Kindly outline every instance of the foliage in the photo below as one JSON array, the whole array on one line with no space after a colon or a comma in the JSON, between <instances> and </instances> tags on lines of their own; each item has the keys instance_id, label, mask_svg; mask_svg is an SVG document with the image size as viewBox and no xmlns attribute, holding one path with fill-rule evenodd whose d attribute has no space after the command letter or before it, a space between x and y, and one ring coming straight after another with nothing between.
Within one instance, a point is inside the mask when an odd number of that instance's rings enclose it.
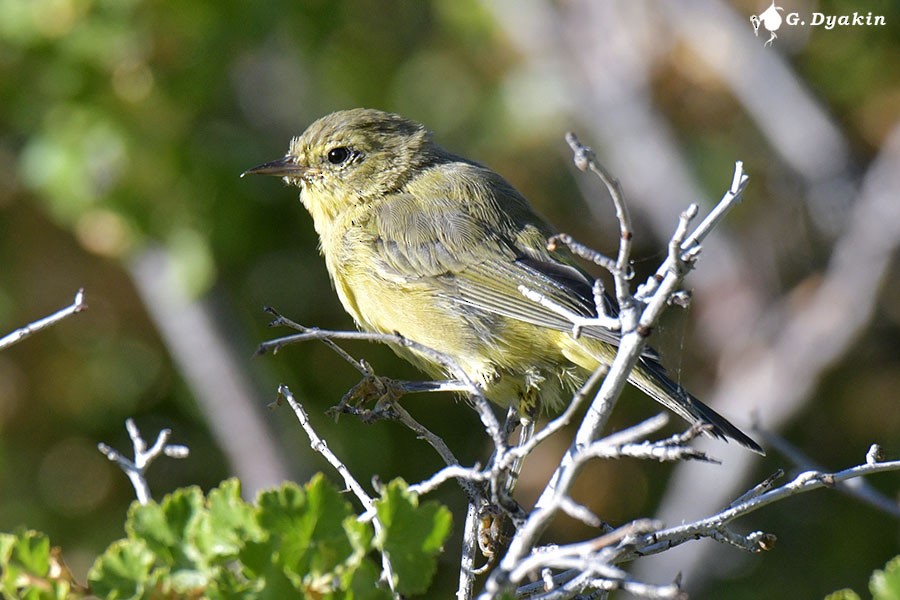
<instances>
[{"instance_id":1,"label":"foliage","mask_svg":"<svg viewBox=\"0 0 900 600\"><path fill-rule=\"evenodd\" d=\"M359 517L337 489L319 474L303 487L290 483L260 493L252 505L241 500L239 480L227 480L205 495L196 487L179 488L158 503L132 504L125 525L126 537L112 543L89 570L87 587L78 584L44 534L27 530L0 535L0 563L3 573L0 583L3 597L37 599L97 596L112 599L159 597L200 598L274 598L293 597L374 600L391 597L387 583L378 581L382 570L378 554L387 554L395 568L395 589L404 594L425 593L435 572L435 561L450 531L451 512L432 500L421 504L400 479L387 484L374 506L385 528L375 537L371 523Z\"/></svg>"},{"instance_id":2,"label":"foliage","mask_svg":"<svg viewBox=\"0 0 900 600\"><path fill-rule=\"evenodd\" d=\"M877 570L873 572L869 582L869 590L872 595L873 600L900 600L900 555L887 562L884 570ZM856 592L850 589L842 589L826 596L825 600L860 600L861 598Z\"/></svg>"}]
</instances>

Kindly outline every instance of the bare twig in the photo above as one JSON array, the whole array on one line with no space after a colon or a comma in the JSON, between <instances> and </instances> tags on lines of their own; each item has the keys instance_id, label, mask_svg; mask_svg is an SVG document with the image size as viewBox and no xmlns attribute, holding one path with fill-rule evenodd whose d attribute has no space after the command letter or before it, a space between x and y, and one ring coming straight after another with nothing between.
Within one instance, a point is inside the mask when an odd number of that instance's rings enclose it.
<instances>
[{"instance_id":1,"label":"bare twig","mask_svg":"<svg viewBox=\"0 0 900 600\"><path fill-rule=\"evenodd\" d=\"M130 460L116 450L103 443L98 443L98 450L120 467L129 479L135 490L138 502L143 505L148 503L151 499L150 490L145 477L146 472L152 462L159 456L163 454L171 458L186 458L189 454L189 448L183 445L168 444L172 432L169 428L160 431L154 444L148 449L133 419L129 418L126 422L126 429L132 441L135 459Z\"/></svg>"},{"instance_id":2,"label":"bare twig","mask_svg":"<svg viewBox=\"0 0 900 600\"><path fill-rule=\"evenodd\" d=\"M729 523L769 504L806 492L881 472L900 471L900 461L879 462L869 461L836 473L806 472L782 486L760 493L747 493L742 500L707 518L665 529L659 521L640 520L587 541L570 544L536 547L518 561L508 575L509 585L518 585L539 573L541 578L540 584L525 584L515 590L518 598L571 598L587 590L627 589L634 594L649 598L680 597L680 586L677 582L671 586L652 586L632 580L615 565L643 556L659 553L689 541L705 537L751 552L770 550L775 544L775 535L757 531L747 534L740 534L728 528ZM561 509L581 517L581 511L568 500L561 503ZM495 598L497 593L487 592L481 598ZM771 477L763 487L770 488Z\"/></svg>"},{"instance_id":3,"label":"bare twig","mask_svg":"<svg viewBox=\"0 0 900 600\"><path fill-rule=\"evenodd\" d=\"M304 407L297 401L288 387L282 384L278 388L278 398L275 402L286 401L294 413L304 431L308 436L312 449L323 456L328 463L339 473L348 489L354 494L366 510L370 510L373 505L373 500L354 477L346 466L330 449L327 444L317 433L313 428Z\"/></svg>"},{"instance_id":4,"label":"bare twig","mask_svg":"<svg viewBox=\"0 0 900 600\"><path fill-rule=\"evenodd\" d=\"M302 405L297 401L288 387L282 384L278 389L278 400L285 400L293 411L310 441L311 447L320 454L338 471L348 488L358 499L367 513L372 515L372 520L376 533L380 535L383 527L375 512L373 500L350 472L346 465L328 448L327 444L315 431L310 423L308 415ZM383 576L394 593L395 583L395 576L388 554L382 551L381 555L382 559Z\"/></svg>"},{"instance_id":5,"label":"bare twig","mask_svg":"<svg viewBox=\"0 0 900 600\"><path fill-rule=\"evenodd\" d=\"M744 173L742 161L736 161L731 184L729 188L713 209L695 229L691 234L685 238L677 234L686 232L687 221L691 220L698 210L695 204L689 209L690 213L683 213L679 223L679 229L673 239L683 238L679 245L682 252L673 252L671 246L669 254L657 271L655 276L638 289L637 297L643 299L655 294L658 287L665 278L666 274L674 268L678 262L696 257L696 253L705 239L731 209L736 204L741 200L743 193L749 181L749 176Z\"/></svg>"},{"instance_id":6,"label":"bare twig","mask_svg":"<svg viewBox=\"0 0 900 600\"><path fill-rule=\"evenodd\" d=\"M573 396L572 400L563 412L541 429L525 444L512 448L507 454L507 460L526 455L532 452L538 445L569 424L575 414L587 398L589 393L608 372L608 366L600 365Z\"/></svg>"},{"instance_id":7,"label":"bare twig","mask_svg":"<svg viewBox=\"0 0 900 600\"><path fill-rule=\"evenodd\" d=\"M502 434L500 425L481 389L477 386L465 372L451 357L402 336L395 334L324 330L299 326L304 330L299 333L261 343L258 349L258 353L277 352L286 345L312 340L329 340L340 339L376 342L407 348L425 356L431 361L440 365L457 378L457 382L444 382L435 387L420 387L412 391L454 390L466 393L473 403L495 446L499 448L506 448L506 441Z\"/></svg>"},{"instance_id":8,"label":"bare twig","mask_svg":"<svg viewBox=\"0 0 900 600\"><path fill-rule=\"evenodd\" d=\"M475 561L477 550L477 540L479 525L479 507L471 500L468 504L466 518L463 530L462 554L460 564L459 583L456 596L456 600L470 600L473 596L476 573Z\"/></svg>"},{"instance_id":9,"label":"bare twig","mask_svg":"<svg viewBox=\"0 0 900 600\"><path fill-rule=\"evenodd\" d=\"M656 532L646 537L631 554L622 556L623 561L636 556L655 554L699 537L715 537L721 541L723 536L732 543L739 538L732 532L724 533L726 524L768 505L795 495L824 487L833 488L839 483L882 472L900 471L900 460L861 464L835 473L827 473L819 471L807 471L800 474L791 481L781 486L759 494L747 494L745 500L734 503L722 511L707 518ZM738 546L758 551L767 549L774 539L761 534L753 534Z\"/></svg>"},{"instance_id":10,"label":"bare twig","mask_svg":"<svg viewBox=\"0 0 900 600\"><path fill-rule=\"evenodd\" d=\"M646 519L640 519L585 542L539 548L520 563L510 575L512 582L523 582L531 575L541 572L544 591L553 590L553 594L544 595L536 592L530 583L516 589L517 597L530 598L573 598L575 594L590 590L630 589L634 591L641 589L647 590L645 597L667 597L671 586L649 586L632 581L624 571L614 565L614 557L624 549L630 547L631 540L659 529L662 523ZM656 596L663 589L668 591ZM554 570L562 572L553 574Z\"/></svg>"},{"instance_id":11,"label":"bare twig","mask_svg":"<svg viewBox=\"0 0 900 600\"><path fill-rule=\"evenodd\" d=\"M604 440L600 440L589 445L576 455L576 461L585 462L594 458L610 459L627 457L664 462L670 462L688 460L697 460L705 462L718 462L702 451L685 446L677 439L663 440L655 442L645 441L639 443L609 444Z\"/></svg>"},{"instance_id":12,"label":"bare twig","mask_svg":"<svg viewBox=\"0 0 900 600\"><path fill-rule=\"evenodd\" d=\"M482 482L487 480L491 477L491 473L483 471L476 465L472 468L467 468L460 465L451 465L441 469L428 479L416 484L409 485L408 490L419 495L423 495L429 493L447 481L455 479L461 482Z\"/></svg>"},{"instance_id":13,"label":"bare twig","mask_svg":"<svg viewBox=\"0 0 900 600\"><path fill-rule=\"evenodd\" d=\"M729 508L736 506L750 499L769 491L775 487L774 483L784 476L784 471L781 469L778 470L761 482L740 496L728 505Z\"/></svg>"},{"instance_id":14,"label":"bare twig","mask_svg":"<svg viewBox=\"0 0 900 600\"><path fill-rule=\"evenodd\" d=\"M621 272L615 279L617 288L616 295L624 305L620 306L620 314L622 334L618 351L603 382L585 416L573 441L527 519L514 535L506 554L487 582L482 598L488 598L507 587L511 573L530 551L543 531L561 508L576 477L585 462L584 449L590 447L599 432L605 424L631 372L643 350L646 338L695 260L702 241L730 208L740 199L748 180L739 161L735 167L731 186L717 205L692 233L688 227L698 212L695 204L682 214L669 247L669 255L654 277L639 288L637 296L632 296L627 288L627 280ZM619 258L627 257L630 235L622 234ZM686 457L689 453L679 450L669 452L659 450L659 456L666 458ZM648 447L639 451L630 447L628 452L646 457L654 454ZM621 200L621 195L608 179L604 179L610 188L610 194ZM628 223L620 223L620 232L631 232ZM628 215L617 210L617 215Z\"/></svg>"},{"instance_id":15,"label":"bare twig","mask_svg":"<svg viewBox=\"0 0 900 600\"><path fill-rule=\"evenodd\" d=\"M599 177L608 190L613 202L620 232L619 247L615 268L612 272L614 278L617 298L620 308L629 306L632 302L630 290L628 283L632 275L630 260L633 232L630 216L619 181L609 173L603 165L598 162L592 149L581 144L573 132L568 132L565 137L567 142L575 155L574 160L577 167L583 171L588 169Z\"/></svg>"},{"instance_id":16,"label":"bare twig","mask_svg":"<svg viewBox=\"0 0 900 600\"><path fill-rule=\"evenodd\" d=\"M838 490L894 517L900 517L900 504L897 499L891 498L882 493L869 484L863 479L853 479L837 486ZM797 467L809 471L823 471L825 468L783 438L770 432L761 432L766 442L778 451L788 457ZM881 448L874 443L866 454L866 464L876 464L880 459Z\"/></svg>"},{"instance_id":17,"label":"bare twig","mask_svg":"<svg viewBox=\"0 0 900 600\"><path fill-rule=\"evenodd\" d=\"M606 312L602 302L596 303L597 309L597 317L583 316L558 304L546 296L521 284L518 288L520 293L530 300L552 311L572 323L572 336L578 338L581 334L582 330L588 327L600 327L614 331L620 330L620 322L618 318L610 315Z\"/></svg>"},{"instance_id":18,"label":"bare twig","mask_svg":"<svg viewBox=\"0 0 900 600\"><path fill-rule=\"evenodd\" d=\"M512 462L506 459L509 449L506 443L507 432L501 427L483 394L454 360L432 349L397 335L334 331L325 331L300 325L267 308L276 318L272 325L285 325L298 330L300 334L283 337L260 344L259 352L276 352L285 345L313 339L321 340L356 368L366 379L377 377L365 361L357 360L335 343L335 339L363 340L404 346L425 355L460 379L456 381L436 382L403 382L394 380L384 381L393 391L399 393L409 393L433 391L454 391L467 393L494 443L496 456L501 457L504 466ZM448 480L455 478L470 499L463 546L463 560L460 573L460 598L469 598L477 571L474 562L480 519L476 517L487 501L477 483L490 480L497 496L497 469L481 472L478 468L468 469L461 466L453 453L442 439L416 421L402 406L394 402L389 409L391 417L403 423L434 448L448 466L427 481L410 487L418 493L426 493ZM304 412L301 420L301 424L309 422ZM314 448L321 452L315 441Z\"/></svg>"},{"instance_id":19,"label":"bare twig","mask_svg":"<svg viewBox=\"0 0 900 600\"><path fill-rule=\"evenodd\" d=\"M635 443L646 438L660 430L667 425L669 421L669 417L668 413L658 413L658 414L637 424L627 428L610 434L601 440L608 445L615 446L631 443Z\"/></svg>"},{"instance_id":20,"label":"bare twig","mask_svg":"<svg viewBox=\"0 0 900 600\"><path fill-rule=\"evenodd\" d=\"M0 351L5 349L21 341L35 333L53 325L72 315L87 309L88 307L85 301L83 289L79 289L76 294L72 304L46 317L37 320L21 328L15 330L0 339Z\"/></svg>"},{"instance_id":21,"label":"bare twig","mask_svg":"<svg viewBox=\"0 0 900 600\"><path fill-rule=\"evenodd\" d=\"M850 212L823 271L812 274L781 299L763 304L765 318L744 319L736 326L723 329L732 332L722 350L717 351L721 376L706 397L709 404L726 412L745 411L751 406L758 412L761 428L774 432L795 420L803 407L813 399L824 375L862 338L884 296L886 278L895 262L900 238L900 207L894 190L900 189L900 125L894 124L875 159L870 163L857 196L849 189L845 193ZM708 472L679 465L672 477L680 483L671 487L662 501L659 515L668 521L680 517L687 507L699 514L709 513L740 493L756 464L752 457L727 447L722 450L729 469L710 477ZM709 545L696 545L654 563L661 572L684 570L699 587L711 575L708 566L712 549ZM697 497L692 490L709 487L710 493ZM655 575L639 566L647 578Z\"/></svg>"},{"instance_id":22,"label":"bare twig","mask_svg":"<svg viewBox=\"0 0 900 600\"><path fill-rule=\"evenodd\" d=\"M365 361L356 359L337 344L330 338L321 338L322 342L365 376L371 375L371 370L369 366ZM301 332L308 332L310 329L282 315L272 307L266 306L264 310L275 317L273 321L269 323L269 327L286 326ZM260 354L265 351L262 345L259 350ZM273 353L276 353L280 346L273 348Z\"/></svg>"}]
</instances>

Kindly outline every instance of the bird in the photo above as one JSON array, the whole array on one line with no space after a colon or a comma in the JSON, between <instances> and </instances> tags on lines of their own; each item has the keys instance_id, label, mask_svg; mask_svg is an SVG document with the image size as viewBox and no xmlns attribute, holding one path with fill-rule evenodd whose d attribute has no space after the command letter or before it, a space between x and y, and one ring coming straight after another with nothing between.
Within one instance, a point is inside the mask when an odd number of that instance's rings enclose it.
<instances>
[{"instance_id":1,"label":"bird","mask_svg":"<svg viewBox=\"0 0 900 600\"><path fill-rule=\"evenodd\" d=\"M566 247L548 248L548 241L556 232L509 182L491 169L443 149L424 126L395 113L359 108L334 112L316 120L301 134L291 139L287 154L242 173L276 176L299 190L299 199L312 218L329 276L342 306L362 331L399 335L449 357L476 383L487 399L503 407L515 407L521 415L560 410L590 372L614 359L621 334L601 326L585 327L575 338L571 322L543 304L523 295L525 288L582 317L597 316L593 279ZM713 437L732 440L757 453L764 454L758 443L667 376L656 351L647 347L629 377L629 382L692 425L700 425ZM407 347L391 346L395 352L434 378L450 376L432 355ZM606 310L615 311L615 302L604 293Z\"/></svg>"}]
</instances>

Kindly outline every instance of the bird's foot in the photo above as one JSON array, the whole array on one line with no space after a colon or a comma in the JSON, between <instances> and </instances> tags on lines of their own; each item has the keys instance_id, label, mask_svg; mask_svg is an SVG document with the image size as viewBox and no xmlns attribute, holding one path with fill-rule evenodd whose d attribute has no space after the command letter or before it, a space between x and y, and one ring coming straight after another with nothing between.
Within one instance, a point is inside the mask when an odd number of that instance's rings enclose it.
<instances>
[{"instance_id":1,"label":"bird's foot","mask_svg":"<svg viewBox=\"0 0 900 600\"><path fill-rule=\"evenodd\" d=\"M372 423L384 419L396 419L398 415L392 410L393 403L403 395L405 391L401 382L386 377L370 374L364 377L345 394L339 403L326 411L330 415L336 418L341 414L348 414L360 417L363 422ZM371 409L364 407L370 403L374 405Z\"/></svg>"}]
</instances>

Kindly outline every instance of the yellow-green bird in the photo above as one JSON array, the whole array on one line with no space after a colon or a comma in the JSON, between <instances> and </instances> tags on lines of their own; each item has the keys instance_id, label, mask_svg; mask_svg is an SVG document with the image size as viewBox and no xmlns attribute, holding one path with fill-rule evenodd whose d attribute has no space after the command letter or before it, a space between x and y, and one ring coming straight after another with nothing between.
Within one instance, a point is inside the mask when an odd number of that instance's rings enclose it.
<instances>
[{"instance_id":1,"label":"yellow-green bird","mask_svg":"<svg viewBox=\"0 0 900 600\"><path fill-rule=\"evenodd\" d=\"M554 231L507 181L490 169L442 149L423 126L398 115L370 109L352 109L323 116L291 141L288 154L244 173L273 175L300 189L300 200L312 216L331 280L344 307L363 331L398 334L453 358L492 402L528 411L539 405L557 411L568 399L571 393L598 364L612 362L619 338L617 333L601 327L587 327L577 339L571 334L572 323L546 307L525 297L519 288L525 287L582 316L596 316L592 287L593 279L578 267L567 250L548 250L547 241ZM628 381L692 424L707 424L715 437L732 439L761 454L763 450L740 430L667 377L655 351L647 349ZM434 378L446 376L441 367L412 349L394 349Z\"/></svg>"}]
</instances>

